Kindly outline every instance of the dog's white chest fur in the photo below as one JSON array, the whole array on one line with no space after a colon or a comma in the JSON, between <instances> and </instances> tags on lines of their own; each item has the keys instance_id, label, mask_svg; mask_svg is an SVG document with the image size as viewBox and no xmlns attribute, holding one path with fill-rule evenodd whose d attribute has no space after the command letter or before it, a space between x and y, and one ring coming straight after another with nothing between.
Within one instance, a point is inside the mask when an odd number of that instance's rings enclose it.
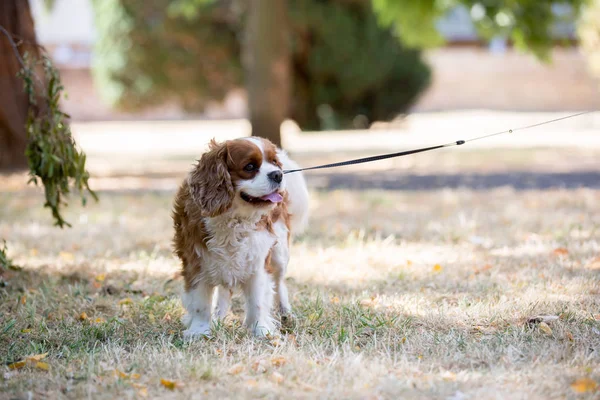
<instances>
[{"instance_id":1,"label":"dog's white chest fur","mask_svg":"<svg viewBox=\"0 0 600 400\"><path fill-rule=\"evenodd\" d=\"M255 273L257 268L264 268L266 258L270 249L275 245L276 237L265 229L257 231L256 222L234 219L228 221L211 219L206 221L206 225L212 237L206 242L206 248L196 247L196 251L203 261L202 278L207 280L213 285L221 285L227 287L233 287L244 283Z\"/></svg>"}]
</instances>

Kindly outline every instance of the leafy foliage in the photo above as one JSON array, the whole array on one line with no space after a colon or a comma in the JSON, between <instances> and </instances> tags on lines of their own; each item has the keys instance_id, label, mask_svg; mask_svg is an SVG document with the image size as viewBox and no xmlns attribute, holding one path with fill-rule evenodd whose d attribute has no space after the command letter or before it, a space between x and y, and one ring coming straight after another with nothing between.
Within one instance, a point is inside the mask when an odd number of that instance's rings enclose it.
<instances>
[{"instance_id":1,"label":"leafy foliage","mask_svg":"<svg viewBox=\"0 0 600 400\"><path fill-rule=\"evenodd\" d=\"M240 48L236 34L236 24L227 6L206 1L191 0L172 2L165 0L95 0L94 5L96 12L96 24L99 34L93 68L102 95L111 104L125 110L134 110L175 100L188 111L202 110L209 101L223 99L227 91L242 82L242 70L239 60ZM202 13L192 12L202 5Z\"/></svg>"},{"instance_id":2,"label":"leafy foliage","mask_svg":"<svg viewBox=\"0 0 600 400\"><path fill-rule=\"evenodd\" d=\"M600 0L591 0L587 6L583 9L580 23L578 25L578 34L580 38L581 47L587 58L589 69L593 76L600 78Z\"/></svg>"},{"instance_id":3,"label":"leafy foliage","mask_svg":"<svg viewBox=\"0 0 600 400\"><path fill-rule=\"evenodd\" d=\"M61 207L66 206L65 197L69 194L71 186L81 193L82 203L86 203L85 190L97 201L95 193L91 190L88 184L89 174L85 169L86 155L77 148L72 136L68 122L69 116L62 111L59 104L64 88L61 83L58 72L47 55L42 53L41 57L36 60L26 54L20 75L24 82L24 87L29 99L29 107L26 128L28 139L26 154L29 166L30 182L36 184L41 183L44 187L46 202L44 206L50 208L55 224L62 228L71 225L62 218ZM41 67L44 73L44 82L40 81L35 71Z\"/></svg>"},{"instance_id":4,"label":"leafy foliage","mask_svg":"<svg viewBox=\"0 0 600 400\"><path fill-rule=\"evenodd\" d=\"M436 28L436 22L451 9L461 5L467 8L480 35L487 40L497 35L510 38L518 49L530 51L542 60L548 59L552 44L554 23L566 19L575 21L585 0L565 0L561 1L545 0L387 0L372 0L373 6L383 26L392 26L396 33L407 45L415 47L427 47L439 45L444 41ZM570 15L559 15L555 10L561 6L568 6L571 10Z\"/></svg>"},{"instance_id":5,"label":"leafy foliage","mask_svg":"<svg viewBox=\"0 0 600 400\"><path fill-rule=\"evenodd\" d=\"M4 240L1 248L0 246L0 270L5 270L9 269L12 265L12 261L8 258L7 251L6 243Z\"/></svg>"},{"instance_id":6,"label":"leafy foliage","mask_svg":"<svg viewBox=\"0 0 600 400\"><path fill-rule=\"evenodd\" d=\"M189 111L202 111L209 101L222 99L230 90L243 85L241 46L246 2L239 0L95 0L99 36L94 72L104 96L111 104L127 110L138 109L174 100ZM304 128L332 128L353 126L356 115L363 115L358 121L387 119L408 108L429 82L430 73L417 50L405 50L389 29L381 29L368 0L337 0L324 2L319 0L293 0L289 2L293 74L292 117Z\"/></svg>"},{"instance_id":7,"label":"leafy foliage","mask_svg":"<svg viewBox=\"0 0 600 400\"><path fill-rule=\"evenodd\" d=\"M410 107L419 95L429 84L431 70L422 62L420 51L405 49L388 29L381 29L368 1L333 1L329 2L298 0L290 2L290 13L292 24L294 79L294 117L306 127L315 128L363 127L368 121L389 119Z\"/></svg>"}]
</instances>

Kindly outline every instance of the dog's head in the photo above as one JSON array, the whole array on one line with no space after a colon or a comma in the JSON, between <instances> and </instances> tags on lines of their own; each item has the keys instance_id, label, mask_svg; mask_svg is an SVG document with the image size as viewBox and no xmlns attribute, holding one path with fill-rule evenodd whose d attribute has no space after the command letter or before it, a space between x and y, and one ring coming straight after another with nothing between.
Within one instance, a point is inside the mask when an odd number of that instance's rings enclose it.
<instances>
[{"instance_id":1,"label":"dog's head","mask_svg":"<svg viewBox=\"0 0 600 400\"><path fill-rule=\"evenodd\" d=\"M199 205L203 216L215 217L233 208L239 208L240 213L258 212L271 210L277 203L282 201L285 188L285 181L281 164L278 158L276 146L266 139L253 137L233 140L222 143L211 141L208 151L203 154L197 165L190 175L188 182L192 198Z\"/></svg>"}]
</instances>

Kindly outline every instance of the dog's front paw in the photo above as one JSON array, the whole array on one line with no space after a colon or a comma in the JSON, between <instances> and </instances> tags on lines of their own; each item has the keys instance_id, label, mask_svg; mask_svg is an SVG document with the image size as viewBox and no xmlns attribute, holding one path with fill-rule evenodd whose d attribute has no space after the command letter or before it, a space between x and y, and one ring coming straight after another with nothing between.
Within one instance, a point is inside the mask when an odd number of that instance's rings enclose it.
<instances>
[{"instance_id":1,"label":"dog's front paw","mask_svg":"<svg viewBox=\"0 0 600 400\"><path fill-rule=\"evenodd\" d=\"M254 336L258 338L265 338L271 336L275 331L275 324L271 321L264 321L266 322L247 323L245 324L252 334Z\"/></svg>"},{"instance_id":2,"label":"dog's front paw","mask_svg":"<svg viewBox=\"0 0 600 400\"><path fill-rule=\"evenodd\" d=\"M203 337L210 337L211 333L210 325L206 323L196 323L195 324L193 320L188 329L183 332L183 337L188 340Z\"/></svg>"}]
</instances>

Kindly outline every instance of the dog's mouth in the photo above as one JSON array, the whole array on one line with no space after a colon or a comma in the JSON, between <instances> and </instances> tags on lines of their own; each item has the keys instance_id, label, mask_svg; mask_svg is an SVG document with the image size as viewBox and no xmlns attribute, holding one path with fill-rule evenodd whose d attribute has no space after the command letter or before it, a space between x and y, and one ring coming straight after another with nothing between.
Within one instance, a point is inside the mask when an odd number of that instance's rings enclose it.
<instances>
[{"instance_id":1,"label":"dog's mouth","mask_svg":"<svg viewBox=\"0 0 600 400\"><path fill-rule=\"evenodd\" d=\"M283 196L276 191L272 193L261 197L257 197L251 196L244 192L240 193L241 198L245 201L252 204L263 204L278 203L283 201Z\"/></svg>"}]
</instances>

